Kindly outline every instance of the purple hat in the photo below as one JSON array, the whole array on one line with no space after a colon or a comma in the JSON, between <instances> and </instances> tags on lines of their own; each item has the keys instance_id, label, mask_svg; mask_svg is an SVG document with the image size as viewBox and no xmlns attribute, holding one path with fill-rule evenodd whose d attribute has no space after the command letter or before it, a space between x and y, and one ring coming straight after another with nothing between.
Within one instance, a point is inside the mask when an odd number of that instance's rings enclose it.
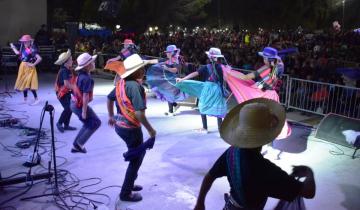
<instances>
[{"instance_id":1,"label":"purple hat","mask_svg":"<svg viewBox=\"0 0 360 210\"><path fill-rule=\"evenodd\" d=\"M166 51L163 51L169 53L174 52L180 50L175 46L177 45L169 45L166 47Z\"/></svg>"},{"instance_id":2,"label":"purple hat","mask_svg":"<svg viewBox=\"0 0 360 210\"><path fill-rule=\"evenodd\" d=\"M258 52L259 55L265 58L276 59L281 59L278 55L278 51L275 49L271 47L265 47L262 52Z\"/></svg>"}]
</instances>

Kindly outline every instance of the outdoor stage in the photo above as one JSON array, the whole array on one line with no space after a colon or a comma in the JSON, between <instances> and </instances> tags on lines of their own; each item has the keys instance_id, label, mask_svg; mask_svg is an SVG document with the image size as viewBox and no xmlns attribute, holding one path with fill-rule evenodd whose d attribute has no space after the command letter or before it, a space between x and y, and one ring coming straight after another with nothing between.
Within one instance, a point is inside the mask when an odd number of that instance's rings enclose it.
<instances>
[{"instance_id":1,"label":"outdoor stage","mask_svg":"<svg viewBox=\"0 0 360 210\"><path fill-rule=\"evenodd\" d=\"M102 125L95 133L86 144L88 154L76 154L70 153L73 140L78 131L69 131L62 134L55 127L56 146L58 169L60 169L60 190L68 188L69 194L62 195L72 195L73 200L88 203L85 199L81 199L76 195L82 195L90 199L102 201L111 209L122 209L145 210L149 209L160 210L188 210L194 207L202 179L214 162L229 146L219 138L215 118L209 117L208 121L210 134L197 134L193 130L202 126L200 116L197 111L187 107L180 107L178 116L168 117L163 114L167 109L167 103L148 97L147 117L157 132L155 147L147 152L136 182L144 187L141 193L144 199L139 203L118 202L118 196L127 165L122 156L126 149L125 143L121 140L112 128L107 125L106 95L113 87L113 80L96 79L95 85L94 100L90 104L102 121ZM308 210L339 210L343 209L352 210L358 209L360 205L360 190L359 173L360 169L359 154L356 159L351 159L352 149L332 144L314 138L311 128L300 126L293 126L293 136L286 142L275 142L275 146L289 152L283 152L280 160L276 160L276 153L271 152L265 156L286 171L291 172L291 165L309 165L314 171L317 188L315 199L304 200ZM12 109L6 113L16 117L27 118L26 126L38 129L40 114L46 100L55 107L55 123L63 110L54 93L53 85L56 75L40 73L39 82L40 86L38 93L41 103L35 106L24 105L20 104L23 99L22 93L12 94L12 97L1 98L0 106L1 114L6 109ZM23 150L11 148L17 152L14 158L14 153L5 150L4 146L14 146L18 141L26 139L21 129L0 128L0 142L3 146L0 153L0 171L3 178L22 172L27 172L28 168L22 166L26 159L28 154L32 153L33 147ZM210 210L217 210L222 209L224 202L223 195L229 191L229 186L225 177L216 181L210 191L206 200L206 207ZM43 209L59 209L52 203L53 197L21 201L17 198L3 206L12 206L20 210ZM29 188L25 183L0 188L0 203L18 194L23 192ZM34 181L35 185L19 198L51 192L51 186L46 184L46 180ZM47 135L51 137L50 132L49 115L47 111L43 125ZM82 123L73 114L70 125L80 128ZM50 138L42 141L40 152L49 149ZM50 156L46 153L41 155L42 159L42 165L47 167ZM274 199L269 199L266 205L266 209L272 209L278 201ZM80 194L79 192L95 192L99 190L108 197L98 195ZM47 172L41 166L37 166L32 169L32 173ZM13 86L16 75L11 75L8 81ZM335 155L330 151L343 152L347 155ZM69 197L65 200L71 206L75 205ZM93 209L91 204L87 206L81 205L82 209ZM4 81L1 81L1 93L4 87ZM34 100L30 91L28 99ZM63 170L71 171L72 177ZM295 113L288 113L294 119ZM145 130L144 137L149 137ZM100 190L108 186L113 186L106 189ZM64 182L64 175L66 180L71 182Z\"/></svg>"}]
</instances>

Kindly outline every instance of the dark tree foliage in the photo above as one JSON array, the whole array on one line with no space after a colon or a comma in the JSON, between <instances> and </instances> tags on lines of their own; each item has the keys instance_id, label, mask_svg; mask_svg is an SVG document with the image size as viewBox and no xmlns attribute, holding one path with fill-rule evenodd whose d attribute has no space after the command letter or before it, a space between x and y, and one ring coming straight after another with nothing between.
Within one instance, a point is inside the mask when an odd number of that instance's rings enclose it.
<instances>
[{"instance_id":1,"label":"dark tree foliage","mask_svg":"<svg viewBox=\"0 0 360 210\"><path fill-rule=\"evenodd\" d=\"M108 27L114 27L115 24L119 24L125 29L139 32L143 32L147 27L156 25L162 27L172 24L177 24L185 26L205 25L214 26L233 26L243 28L255 29L259 27L270 29L279 28L296 28L301 25L302 27L311 29L328 28L334 20L342 21L342 0L170 0L108 0L116 4L116 11L115 15L107 15L98 11L99 5L105 0L53 0L49 6L54 7L49 9L54 14L51 14L54 22L69 21L96 22ZM348 28L353 27L359 27L360 17L360 0L346 0L344 20L345 24Z\"/></svg>"}]
</instances>

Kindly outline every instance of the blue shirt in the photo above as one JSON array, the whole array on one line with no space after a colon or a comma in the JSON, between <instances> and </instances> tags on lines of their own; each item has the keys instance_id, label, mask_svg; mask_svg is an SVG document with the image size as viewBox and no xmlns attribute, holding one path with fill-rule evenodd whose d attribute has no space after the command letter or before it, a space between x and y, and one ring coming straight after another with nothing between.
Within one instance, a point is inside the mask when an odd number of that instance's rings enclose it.
<instances>
[{"instance_id":1,"label":"blue shirt","mask_svg":"<svg viewBox=\"0 0 360 210\"><path fill-rule=\"evenodd\" d=\"M59 86L63 86L64 84L64 80L70 80L72 76L72 74L70 70L63 65L60 68L59 72L59 76L57 82L57 83Z\"/></svg>"},{"instance_id":2,"label":"blue shirt","mask_svg":"<svg viewBox=\"0 0 360 210\"><path fill-rule=\"evenodd\" d=\"M94 81L91 77L86 71L82 70L80 70L78 74L77 87L78 85L79 90L83 93L89 93L93 91L94 85Z\"/></svg>"}]
</instances>

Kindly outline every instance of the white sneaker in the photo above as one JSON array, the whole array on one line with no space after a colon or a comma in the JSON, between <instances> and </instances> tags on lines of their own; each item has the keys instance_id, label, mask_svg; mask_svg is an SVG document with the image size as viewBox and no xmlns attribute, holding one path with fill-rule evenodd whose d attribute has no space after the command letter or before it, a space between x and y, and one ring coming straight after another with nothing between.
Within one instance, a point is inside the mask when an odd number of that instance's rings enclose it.
<instances>
[{"instance_id":1,"label":"white sneaker","mask_svg":"<svg viewBox=\"0 0 360 210\"><path fill-rule=\"evenodd\" d=\"M27 98L24 98L22 102L19 103L21 104L27 104L28 103Z\"/></svg>"},{"instance_id":2,"label":"white sneaker","mask_svg":"<svg viewBox=\"0 0 360 210\"><path fill-rule=\"evenodd\" d=\"M207 129L201 128L199 129L195 129L195 132L203 134L208 134L209 133Z\"/></svg>"},{"instance_id":3,"label":"white sneaker","mask_svg":"<svg viewBox=\"0 0 360 210\"><path fill-rule=\"evenodd\" d=\"M178 104L175 106L174 106L173 110L174 108L174 114L180 107L180 105Z\"/></svg>"},{"instance_id":4,"label":"white sneaker","mask_svg":"<svg viewBox=\"0 0 360 210\"><path fill-rule=\"evenodd\" d=\"M35 99L35 101L29 105L33 106L39 104L40 100L39 99Z\"/></svg>"}]
</instances>

